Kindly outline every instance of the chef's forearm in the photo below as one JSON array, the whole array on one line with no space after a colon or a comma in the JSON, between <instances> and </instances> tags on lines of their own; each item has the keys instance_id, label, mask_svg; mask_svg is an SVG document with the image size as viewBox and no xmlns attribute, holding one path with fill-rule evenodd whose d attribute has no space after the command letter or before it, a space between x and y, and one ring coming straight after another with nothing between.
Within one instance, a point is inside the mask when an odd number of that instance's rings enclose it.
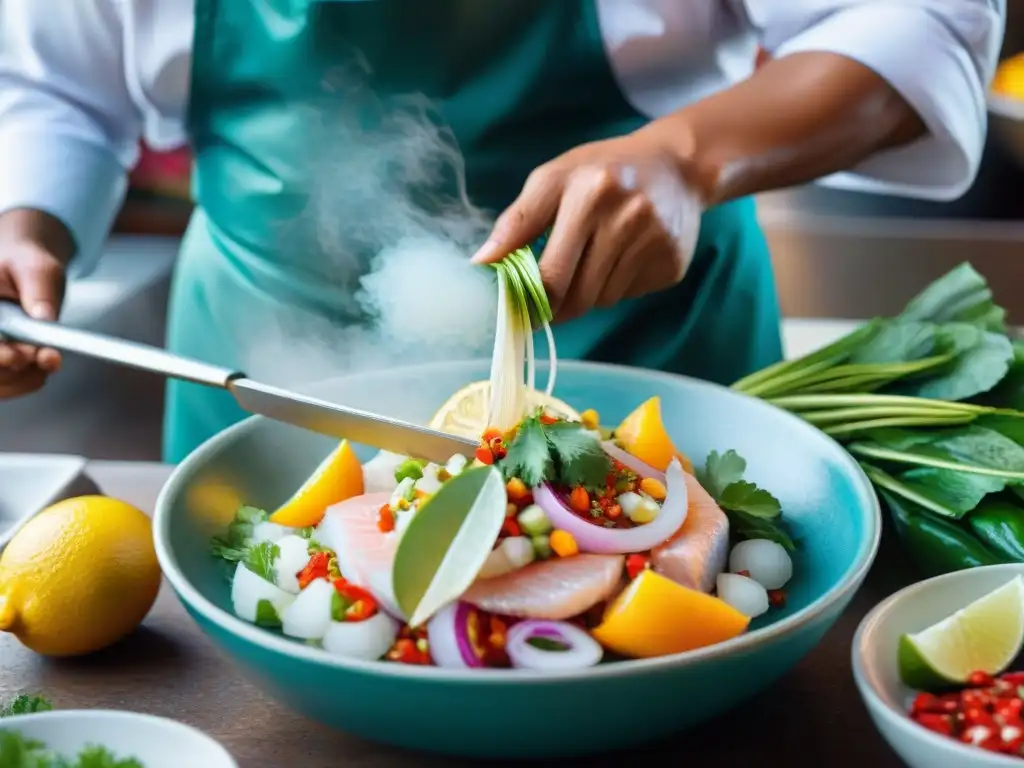
<instances>
[{"instance_id":1,"label":"chef's forearm","mask_svg":"<svg viewBox=\"0 0 1024 768\"><path fill-rule=\"evenodd\" d=\"M751 194L801 183L853 167L877 151L909 143L925 134L925 126L911 106L879 75L856 61L833 53L798 53L767 63L746 81L685 108L645 127L657 140L666 142L680 160L683 173L708 205Z\"/></svg>"},{"instance_id":2,"label":"chef's forearm","mask_svg":"<svg viewBox=\"0 0 1024 768\"><path fill-rule=\"evenodd\" d=\"M74 240L68 228L57 218L41 210L20 208L0 213L0 252L5 244L27 242L38 246L67 265L76 251Z\"/></svg>"}]
</instances>

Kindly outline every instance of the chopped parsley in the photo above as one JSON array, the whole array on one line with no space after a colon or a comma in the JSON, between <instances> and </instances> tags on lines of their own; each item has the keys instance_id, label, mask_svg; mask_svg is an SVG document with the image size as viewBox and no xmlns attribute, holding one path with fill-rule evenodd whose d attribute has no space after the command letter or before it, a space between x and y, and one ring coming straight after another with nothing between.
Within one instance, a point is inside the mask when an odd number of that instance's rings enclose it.
<instances>
[{"instance_id":1,"label":"chopped parsley","mask_svg":"<svg viewBox=\"0 0 1024 768\"><path fill-rule=\"evenodd\" d=\"M728 450L723 455L713 450L707 457L704 468L699 477L701 484L715 500L729 518L732 531L739 539L767 539L778 543L789 550L795 549L795 544L788 532L782 517L781 504L771 493L742 478L746 469L746 461L733 450Z\"/></svg>"},{"instance_id":2,"label":"chopped parsley","mask_svg":"<svg viewBox=\"0 0 1024 768\"><path fill-rule=\"evenodd\" d=\"M247 568L268 582L275 583L276 577L274 563L280 554L280 548L277 544L267 541L263 541L248 548L245 553L243 561Z\"/></svg>"},{"instance_id":3,"label":"chopped parsley","mask_svg":"<svg viewBox=\"0 0 1024 768\"><path fill-rule=\"evenodd\" d=\"M231 562L237 562L245 560L247 552L252 544L252 538L255 527L269 519L269 514L263 510L248 506L241 506L236 513L235 517L224 534L213 538L211 542L211 550L216 557Z\"/></svg>"},{"instance_id":4,"label":"chopped parsley","mask_svg":"<svg viewBox=\"0 0 1024 768\"><path fill-rule=\"evenodd\" d=\"M597 437L583 425L577 422L557 421L545 425L539 411L523 420L516 431L516 436L507 447L506 456L498 463L507 479L518 478L529 487L536 487L546 480L567 487L595 487L603 485L612 466Z\"/></svg>"},{"instance_id":5,"label":"chopped parsley","mask_svg":"<svg viewBox=\"0 0 1024 768\"><path fill-rule=\"evenodd\" d=\"M53 709L52 704L46 699L42 697L33 695L22 694L17 696L9 702L0 707L0 717L5 717L49 711ZM0 761L0 766L5 765Z\"/></svg>"},{"instance_id":6,"label":"chopped parsley","mask_svg":"<svg viewBox=\"0 0 1024 768\"><path fill-rule=\"evenodd\" d=\"M263 599L258 601L256 611L255 624L261 627L274 629L283 626L277 611L273 605L269 600Z\"/></svg>"}]
</instances>

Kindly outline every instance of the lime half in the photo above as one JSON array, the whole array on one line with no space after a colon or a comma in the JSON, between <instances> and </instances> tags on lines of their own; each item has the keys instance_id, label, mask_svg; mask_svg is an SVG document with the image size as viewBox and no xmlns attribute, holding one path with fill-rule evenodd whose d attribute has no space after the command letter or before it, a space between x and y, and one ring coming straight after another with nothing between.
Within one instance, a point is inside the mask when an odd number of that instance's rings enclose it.
<instances>
[{"instance_id":1,"label":"lime half","mask_svg":"<svg viewBox=\"0 0 1024 768\"><path fill-rule=\"evenodd\" d=\"M901 635L898 650L899 673L903 683L917 690L928 691L965 683L972 672L981 671L994 675L1004 670L1020 652L1024 641L1024 579L1020 576L970 604L944 620L916 634Z\"/></svg>"}]
</instances>

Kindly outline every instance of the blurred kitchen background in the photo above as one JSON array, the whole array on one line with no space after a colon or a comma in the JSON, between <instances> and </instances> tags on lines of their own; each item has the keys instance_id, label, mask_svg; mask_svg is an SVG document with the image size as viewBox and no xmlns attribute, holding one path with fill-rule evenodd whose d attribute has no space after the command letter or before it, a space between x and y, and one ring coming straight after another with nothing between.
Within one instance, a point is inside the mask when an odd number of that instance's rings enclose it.
<instances>
[{"instance_id":1,"label":"blurred kitchen background","mask_svg":"<svg viewBox=\"0 0 1024 768\"><path fill-rule=\"evenodd\" d=\"M787 319L787 338L810 339L819 328L840 321L896 312L906 300L930 280L967 259L991 281L999 302L1009 309L1011 322L1024 325L1024 92L1003 112L1016 113L1016 118L994 115L978 184L961 200L948 204L926 203L807 187L763 196L758 206L770 242L783 309ZM180 235L188 218L188 155L183 151L166 157L147 154L133 176L133 187L99 268L93 275L70 286L63 321L152 344L162 344L169 279ZM24 399L0 404L0 451L73 453L93 458L159 460L163 382L154 377L69 357L62 372L40 393ZM1010 16L1003 58L1024 52L1024 0L1009 0Z\"/></svg>"}]
</instances>

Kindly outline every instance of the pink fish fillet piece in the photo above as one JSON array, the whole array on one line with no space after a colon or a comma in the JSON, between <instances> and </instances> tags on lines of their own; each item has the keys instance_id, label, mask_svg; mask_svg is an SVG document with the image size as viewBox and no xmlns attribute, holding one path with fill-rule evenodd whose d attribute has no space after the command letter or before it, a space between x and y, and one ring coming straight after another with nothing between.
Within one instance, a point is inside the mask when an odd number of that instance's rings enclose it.
<instances>
[{"instance_id":1,"label":"pink fish fillet piece","mask_svg":"<svg viewBox=\"0 0 1024 768\"><path fill-rule=\"evenodd\" d=\"M379 509L390 501L390 493L377 492L351 498L329 508L313 537L319 543L335 552L342 575L352 583L370 590L393 615L400 615L393 593L391 574L399 537L394 533L382 533L378 527Z\"/></svg>"},{"instance_id":2,"label":"pink fish fillet piece","mask_svg":"<svg viewBox=\"0 0 1024 768\"><path fill-rule=\"evenodd\" d=\"M688 515L678 534L666 543L652 550L651 563L656 571L686 587L709 593L714 589L717 577L727 566L729 551L729 519L693 475L684 472L688 494Z\"/></svg>"},{"instance_id":3,"label":"pink fish fillet piece","mask_svg":"<svg viewBox=\"0 0 1024 768\"><path fill-rule=\"evenodd\" d=\"M581 554L565 558L557 557L532 564L498 577L477 581L462 595L462 600L488 612L509 616L538 619L559 620L567 619L583 613L595 605L613 596L622 587L622 576L625 558L620 555L594 554Z\"/></svg>"}]
</instances>

